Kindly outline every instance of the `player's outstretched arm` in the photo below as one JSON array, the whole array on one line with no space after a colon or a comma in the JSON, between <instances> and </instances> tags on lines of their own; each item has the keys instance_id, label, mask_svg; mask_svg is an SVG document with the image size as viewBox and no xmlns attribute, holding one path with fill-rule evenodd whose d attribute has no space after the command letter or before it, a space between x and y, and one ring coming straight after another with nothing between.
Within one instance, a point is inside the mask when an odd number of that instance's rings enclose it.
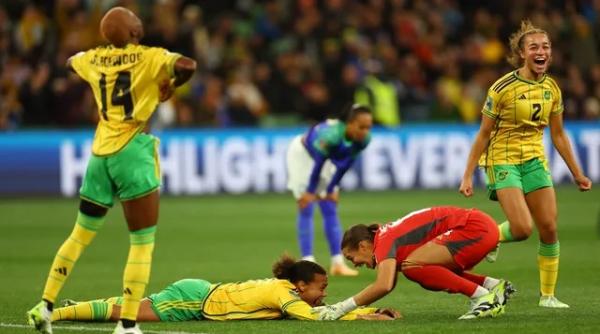
<instances>
[{"instance_id":1,"label":"player's outstretched arm","mask_svg":"<svg viewBox=\"0 0 600 334\"><path fill-rule=\"evenodd\" d=\"M488 146L490 135L495 125L495 120L483 114L480 129L472 146L459 190L460 193L467 197L472 196L473 194L472 178L479 159L484 150Z\"/></svg>"},{"instance_id":2,"label":"player's outstretched arm","mask_svg":"<svg viewBox=\"0 0 600 334\"><path fill-rule=\"evenodd\" d=\"M592 183L590 179L584 175L574 156L570 143L566 134L565 133L563 125L562 113L560 114L552 114L550 120L550 132L552 141L554 146L565 162L572 174L576 183L578 186L580 191L587 191L591 189Z\"/></svg>"},{"instance_id":3,"label":"player's outstretched arm","mask_svg":"<svg viewBox=\"0 0 600 334\"><path fill-rule=\"evenodd\" d=\"M336 320L361 306L366 306L382 298L394 289L396 281L396 266L397 262L395 258L390 258L380 262L377 266L377 276L376 281L369 285L356 295L338 303L319 308L319 320Z\"/></svg>"},{"instance_id":4,"label":"player's outstretched arm","mask_svg":"<svg viewBox=\"0 0 600 334\"><path fill-rule=\"evenodd\" d=\"M396 275L397 273L396 268L397 262L395 258L391 258L381 261L377 266L377 277L375 281L353 297L358 306L368 305L382 298L394 289L396 281Z\"/></svg>"}]
</instances>

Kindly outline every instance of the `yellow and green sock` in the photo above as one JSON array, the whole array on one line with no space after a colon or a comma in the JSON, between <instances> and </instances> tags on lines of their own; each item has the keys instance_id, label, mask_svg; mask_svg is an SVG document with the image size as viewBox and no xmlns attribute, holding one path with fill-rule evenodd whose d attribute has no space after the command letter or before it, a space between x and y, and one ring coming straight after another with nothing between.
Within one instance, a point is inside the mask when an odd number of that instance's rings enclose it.
<instances>
[{"instance_id":1,"label":"yellow and green sock","mask_svg":"<svg viewBox=\"0 0 600 334\"><path fill-rule=\"evenodd\" d=\"M75 321L106 321L110 320L114 305L120 305L122 301L122 297L113 297L108 299L98 300L94 300L85 302L81 302L75 305L58 308L53 311L52 316L52 321L66 320Z\"/></svg>"},{"instance_id":2,"label":"yellow and green sock","mask_svg":"<svg viewBox=\"0 0 600 334\"><path fill-rule=\"evenodd\" d=\"M93 240L97 232L102 226L104 222L104 217L92 217L79 212L77 218L75 226L69 237L64 242L56 254L48 275L42 298L49 302L54 303L58 294L62 288L68 277L71 273L76 262L85 249Z\"/></svg>"},{"instance_id":3,"label":"yellow and green sock","mask_svg":"<svg viewBox=\"0 0 600 334\"><path fill-rule=\"evenodd\" d=\"M559 263L560 249L560 245L558 241L552 244L546 244L540 241L538 249L538 265L540 276L540 291L542 296L550 296L554 295L556 285L558 276Z\"/></svg>"},{"instance_id":4,"label":"yellow and green sock","mask_svg":"<svg viewBox=\"0 0 600 334\"><path fill-rule=\"evenodd\" d=\"M130 233L130 249L128 258L124 273L123 305L122 306L120 318L128 320L135 321L137 317L139 306L149 280L155 236L156 226L151 227L131 232Z\"/></svg>"},{"instance_id":5,"label":"yellow and green sock","mask_svg":"<svg viewBox=\"0 0 600 334\"><path fill-rule=\"evenodd\" d=\"M499 242L510 242L515 241L515 240L510 230L510 225L508 221L504 221L504 222L498 225L499 235Z\"/></svg>"}]
</instances>

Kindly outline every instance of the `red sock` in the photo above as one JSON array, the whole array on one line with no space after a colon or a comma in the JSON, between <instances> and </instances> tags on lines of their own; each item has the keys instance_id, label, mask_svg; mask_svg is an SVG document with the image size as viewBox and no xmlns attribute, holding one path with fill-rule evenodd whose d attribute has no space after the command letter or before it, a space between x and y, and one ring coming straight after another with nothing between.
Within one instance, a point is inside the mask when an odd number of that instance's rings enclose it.
<instances>
[{"instance_id":1,"label":"red sock","mask_svg":"<svg viewBox=\"0 0 600 334\"><path fill-rule=\"evenodd\" d=\"M463 272L459 275L466 279L477 284L478 285L483 286L486 276L479 275L471 272Z\"/></svg>"},{"instance_id":2,"label":"red sock","mask_svg":"<svg viewBox=\"0 0 600 334\"><path fill-rule=\"evenodd\" d=\"M458 275L445 267L434 265L427 265L422 267L415 267L403 270L403 273L408 279L420 284L425 289L433 291L445 291L449 293L461 293L468 297L472 296L478 286L479 285Z\"/></svg>"}]
</instances>

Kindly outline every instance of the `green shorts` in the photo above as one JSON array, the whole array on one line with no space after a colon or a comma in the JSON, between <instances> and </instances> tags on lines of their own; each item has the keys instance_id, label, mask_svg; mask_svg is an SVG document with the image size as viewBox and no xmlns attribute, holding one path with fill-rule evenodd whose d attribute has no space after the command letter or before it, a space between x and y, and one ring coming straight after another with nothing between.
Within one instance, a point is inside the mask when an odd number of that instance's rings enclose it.
<instances>
[{"instance_id":1,"label":"green shorts","mask_svg":"<svg viewBox=\"0 0 600 334\"><path fill-rule=\"evenodd\" d=\"M486 168L486 181L489 199L496 201L498 200L496 191L505 188L520 188L524 194L543 188L553 186L552 178L545 162L540 161L536 158L522 164L506 165L495 165Z\"/></svg>"},{"instance_id":2,"label":"green shorts","mask_svg":"<svg viewBox=\"0 0 600 334\"><path fill-rule=\"evenodd\" d=\"M207 281L199 279L183 279L170 285L158 293L153 294L148 297L151 301L152 308L161 321L168 322L199 320L203 319L202 312L203 303L210 291L211 283Z\"/></svg>"},{"instance_id":3,"label":"green shorts","mask_svg":"<svg viewBox=\"0 0 600 334\"><path fill-rule=\"evenodd\" d=\"M159 141L156 137L143 133L138 133L121 151L109 156L91 156L87 168L80 191L81 198L105 207L113 207L113 198L116 194L120 200L125 201L141 197L154 191L160 187L160 168L158 152L158 145Z\"/></svg>"}]
</instances>

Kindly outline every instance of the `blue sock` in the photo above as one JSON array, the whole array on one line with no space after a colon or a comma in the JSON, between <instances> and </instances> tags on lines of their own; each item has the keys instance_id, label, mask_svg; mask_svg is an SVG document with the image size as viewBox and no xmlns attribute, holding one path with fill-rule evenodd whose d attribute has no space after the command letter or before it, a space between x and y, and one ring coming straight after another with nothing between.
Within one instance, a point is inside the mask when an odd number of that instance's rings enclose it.
<instances>
[{"instance_id":1,"label":"blue sock","mask_svg":"<svg viewBox=\"0 0 600 334\"><path fill-rule=\"evenodd\" d=\"M306 208L299 211L298 213L297 222L298 240L302 257L309 256L313 255L313 243L314 235L313 218L314 206L311 202Z\"/></svg>"},{"instance_id":2,"label":"blue sock","mask_svg":"<svg viewBox=\"0 0 600 334\"><path fill-rule=\"evenodd\" d=\"M340 224L337 213L337 203L331 201L325 200L321 200L319 204L323 218L324 224L324 228L325 232L329 245L330 253L332 257L341 253L341 241L342 233Z\"/></svg>"}]
</instances>

